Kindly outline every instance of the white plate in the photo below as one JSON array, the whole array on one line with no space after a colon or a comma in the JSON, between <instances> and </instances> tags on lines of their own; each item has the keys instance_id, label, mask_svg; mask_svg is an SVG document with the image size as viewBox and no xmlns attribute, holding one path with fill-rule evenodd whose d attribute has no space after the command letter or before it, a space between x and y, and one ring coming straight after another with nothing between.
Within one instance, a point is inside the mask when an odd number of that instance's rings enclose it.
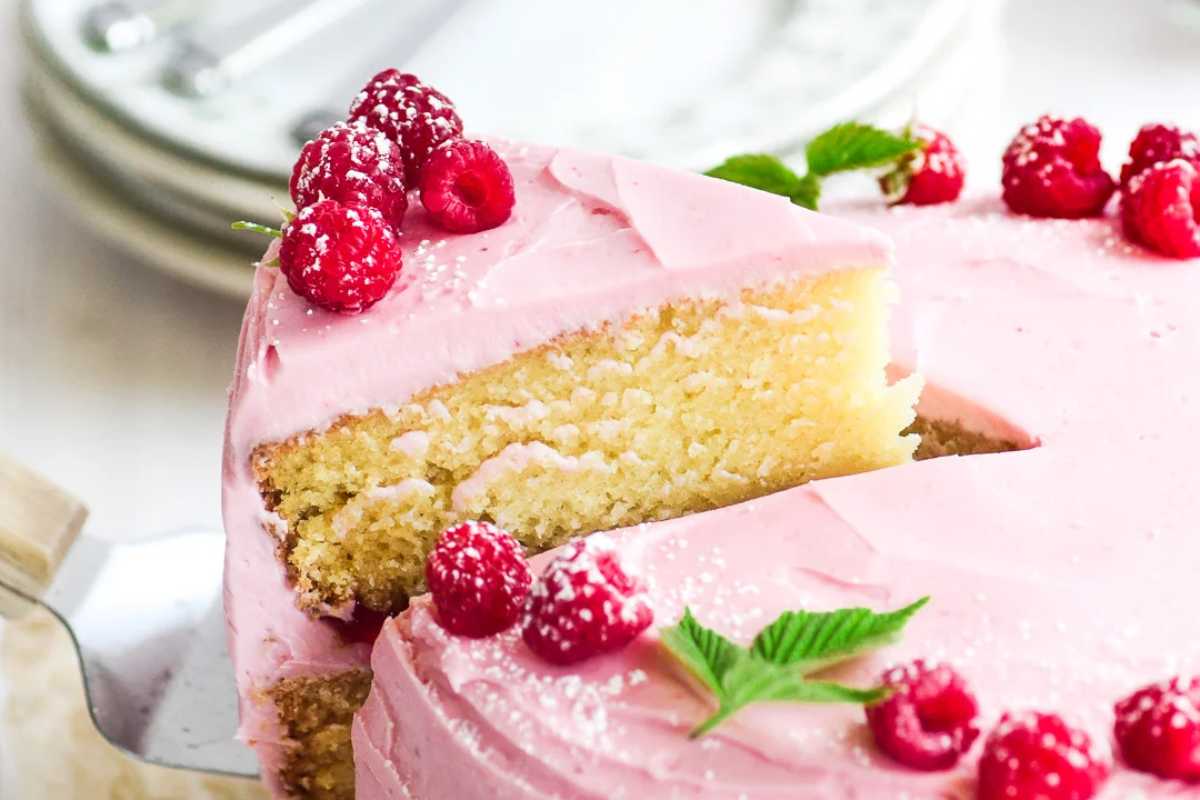
<instances>
[{"instance_id":1,"label":"white plate","mask_svg":"<svg viewBox=\"0 0 1200 800\"><path fill-rule=\"evenodd\" d=\"M262 178L280 180L288 175L297 144L290 135L298 119L318 108L342 112L369 74L384 66L404 67L430 78L454 99L472 130L627 154L690 168L702 167L733 151L787 151L816 131L872 106L913 79L959 29L970 8L969 0L757 0L733 5L725 0L615 0L604 4L561 3L556 0L494 0L486 2L363 0L310 0L288 4L219 0L189 6L204 10L198 23L146 46L121 53L97 52L81 36L81 19L96 0L26 0L26 27L38 57L104 112L162 147ZM202 99L183 97L165 87L163 77L186 41L210 45L215 48L246 39L245 54L264 57L227 89ZM248 30L280 25L315 7L346 9L312 36L282 29L256 42ZM410 20L431 31L416 42L404 37ZM276 40L291 37L273 54Z\"/></svg>"},{"instance_id":2,"label":"white plate","mask_svg":"<svg viewBox=\"0 0 1200 800\"><path fill-rule=\"evenodd\" d=\"M245 297L249 292L252 274L249 268L253 258L244 250L227 246L216 237L199 234L168 219L163 218L134 203L113 184L104 180L54 135L34 108L30 111L30 121L42 131L38 139L44 162L65 199L82 223L98 235L145 262L197 286L235 297Z\"/></svg>"}]
</instances>

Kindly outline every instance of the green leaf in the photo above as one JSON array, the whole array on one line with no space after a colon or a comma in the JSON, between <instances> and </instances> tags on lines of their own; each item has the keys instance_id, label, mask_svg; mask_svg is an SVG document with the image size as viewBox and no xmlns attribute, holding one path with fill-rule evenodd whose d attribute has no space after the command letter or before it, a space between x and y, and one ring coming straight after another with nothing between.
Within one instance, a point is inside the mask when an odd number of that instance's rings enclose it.
<instances>
[{"instance_id":1,"label":"green leaf","mask_svg":"<svg viewBox=\"0 0 1200 800\"><path fill-rule=\"evenodd\" d=\"M810 173L804 176L790 198L794 204L813 210L817 210L821 191L820 178Z\"/></svg>"},{"instance_id":2,"label":"green leaf","mask_svg":"<svg viewBox=\"0 0 1200 800\"><path fill-rule=\"evenodd\" d=\"M282 232L278 229L252 222L246 221L237 221L231 224L232 229L238 231L248 231L278 238L282 237Z\"/></svg>"},{"instance_id":3,"label":"green leaf","mask_svg":"<svg viewBox=\"0 0 1200 800\"><path fill-rule=\"evenodd\" d=\"M795 204L813 210L817 209L821 191L820 178L838 172L893 164L902 156L920 147L920 142L912 138L908 130L899 135L865 124L849 122L835 126L812 140L806 150L808 173L801 177L777 157L767 154L744 154L731 157L718 166L707 171L707 175L787 197Z\"/></svg>"},{"instance_id":4,"label":"green leaf","mask_svg":"<svg viewBox=\"0 0 1200 800\"><path fill-rule=\"evenodd\" d=\"M898 635L906 623L928 601L927 597L905 608L882 615L859 607L830 612L787 612L758 634L751 649L740 647L718 633L700 624L688 608L678 624L660 631L661 645L713 694L718 706L716 712L691 732L692 737L701 736L749 704L759 702L871 703L886 697L886 690L880 687L861 689L828 682L806 680L807 673L889 642Z\"/></svg>"},{"instance_id":5,"label":"green leaf","mask_svg":"<svg viewBox=\"0 0 1200 800\"><path fill-rule=\"evenodd\" d=\"M854 122L847 122L835 126L812 140L806 148L806 156L809 173L823 177L837 172L888 165L901 156L918 148L921 143L905 135L899 136L876 127Z\"/></svg>"},{"instance_id":6,"label":"green leaf","mask_svg":"<svg viewBox=\"0 0 1200 800\"><path fill-rule=\"evenodd\" d=\"M794 667L807 674L871 649L876 649L895 640L913 615L928 603L929 598L925 597L908 606L892 612L878 613L866 608L850 608L827 612L794 611L784 613L757 635L751 647L752 653L763 660L775 664Z\"/></svg>"},{"instance_id":7,"label":"green leaf","mask_svg":"<svg viewBox=\"0 0 1200 800\"><path fill-rule=\"evenodd\" d=\"M718 166L707 171L706 175L791 198L800 187L802 178L775 156L767 154L745 154L731 157Z\"/></svg>"},{"instance_id":8,"label":"green leaf","mask_svg":"<svg viewBox=\"0 0 1200 800\"><path fill-rule=\"evenodd\" d=\"M728 672L722 689L716 695L719 702L718 710L690 732L690 738L697 738L708 732L743 708L753 703L763 702L840 703L864 704L876 702L887 696L888 690L882 687L860 689L831 682L809 681L796 669L764 662L743 650L738 650L742 655Z\"/></svg>"},{"instance_id":9,"label":"green leaf","mask_svg":"<svg viewBox=\"0 0 1200 800\"><path fill-rule=\"evenodd\" d=\"M699 680L719 696L723 690L723 678L745 651L719 634L701 625L692 614L690 608L685 608L684 616L677 625L663 630L660 635L662 644Z\"/></svg>"},{"instance_id":10,"label":"green leaf","mask_svg":"<svg viewBox=\"0 0 1200 800\"><path fill-rule=\"evenodd\" d=\"M765 154L747 154L732 157L704 174L786 197L795 204L809 209L816 210L820 194L820 178L811 174L801 177L777 157Z\"/></svg>"}]
</instances>

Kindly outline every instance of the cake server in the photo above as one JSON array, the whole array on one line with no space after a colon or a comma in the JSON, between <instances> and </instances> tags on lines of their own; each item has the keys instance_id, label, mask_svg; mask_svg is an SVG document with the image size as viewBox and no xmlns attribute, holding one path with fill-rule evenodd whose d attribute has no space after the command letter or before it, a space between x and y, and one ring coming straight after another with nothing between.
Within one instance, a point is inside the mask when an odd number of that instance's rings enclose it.
<instances>
[{"instance_id":1,"label":"cake server","mask_svg":"<svg viewBox=\"0 0 1200 800\"><path fill-rule=\"evenodd\" d=\"M237 704L232 666L227 653L221 591L224 536L219 530L185 529L136 541L110 542L79 534L87 512L81 503L36 474L0 454L0 612L17 618L39 605L49 610L68 629L79 659L88 709L99 732L117 748L139 759L159 765L241 777L256 777L258 765L251 750L236 740Z\"/></svg>"}]
</instances>

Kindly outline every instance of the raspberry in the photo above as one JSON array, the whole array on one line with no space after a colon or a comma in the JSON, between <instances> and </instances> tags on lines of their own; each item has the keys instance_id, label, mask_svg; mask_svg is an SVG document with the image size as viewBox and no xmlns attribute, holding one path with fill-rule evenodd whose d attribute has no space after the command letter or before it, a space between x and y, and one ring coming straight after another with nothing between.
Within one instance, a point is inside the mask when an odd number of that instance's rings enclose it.
<instances>
[{"instance_id":1,"label":"raspberry","mask_svg":"<svg viewBox=\"0 0 1200 800\"><path fill-rule=\"evenodd\" d=\"M1120 178L1121 186L1126 187L1132 178L1149 167L1159 163L1179 158L1186 159L1200 170L1200 139L1192 132L1183 131L1175 126L1159 124L1150 124L1142 127L1130 146L1129 153L1130 161L1123 165Z\"/></svg>"},{"instance_id":2,"label":"raspberry","mask_svg":"<svg viewBox=\"0 0 1200 800\"><path fill-rule=\"evenodd\" d=\"M887 699L866 707L867 720L879 748L901 764L920 770L939 770L953 767L979 736L979 728L974 724L978 711L977 701L961 676L949 665L918 660L912 663L886 670L881 682L893 692Z\"/></svg>"},{"instance_id":3,"label":"raspberry","mask_svg":"<svg viewBox=\"0 0 1200 800\"><path fill-rule=\"evenodd\" d=\"M1009 145L1003 157L1003 199L1012 211L1040 217L1079 218L1100 215L1115 189L1115 183L1098 161L1101 133L1083 119L1066 120L1044 115L1037 122L1023 127Z\"/></svg>"},{"instance_id":4,"label":"raspberry","mask_svg":"<svg viewBox=\"0 0 1200 800\"><path fill-rule=\"evenodd\" d=\"M1122 198L1122 216L1124 231L1129 238L1165 255L1180 258L1200 258L1200 169L1182 158L1154 165L1132 178Z\"/></svg>"},{"instance_id":5,"label":"raspberry","mask_svg":"<svg viewBox=\"0 0 1200 800\"><path fill-rule=\"evenodd\" d=\"M929 127L919 125L912 132L912 136L922 143L921 148L901 158L896 168L880 179L881 189L890 202L898 204L928 205L954 201L962 191L965 175L965 164L956 147L946 135Z\"/></svg>"},{"instance_id":6,"label":"raspberry","mask_svg":"<svg viewBox=\"0 0 1200 800\"><path fill-rule=\"evenodd\" d=\"M493 149L481 141L459 140L446 143L437 148L426 163L421 182L421 200L434 222L445 230L456 233L472 233L497 227L508 219L515 203L512 177L507 165Z\"/></svg>"},{"instance_id":7,"label":"raspberry","mask_svg":"<svg viewBox=\"0 0 1200 800\"><path fill-rule=\"evenodd\" d=\"M1186 681L1179 678L1144 687L1116 704L1115 737L1124 759L1131 767L1169 779L1200 782L1200 676Z\"/></svg>"},{"instance_id":8,"label":"raspberry","mask_svg":"<svg viewBox=\"0 0 1200 800\"><path fill-rule=\"evenodd\" d=\"M400 147L409 189L418 186L422 167L434 148L444 141L462 136L462 122L449 98L422 82L414 75L400 72L395 69L386 69L374 76L359 93L353 101L349 111L349 120L361 119L391 137Z\"/></svg>"},{"instance_id":9,"label":"raspberry","mask_svg":"<svg viewBox=\"0 0 1200 800\"><path fill-rule=\"evenodd\" d=\"M342 313L357 313L371 306L387 294L402 266L402 255L392 228L377 209L358 204L342 204L335 200L323 200L304 208L284 227L279 253L280 268L293 291L326 310Z\"/></svg>"},{"instance_id":10,"label":"raspberry","mask_svg":"<svg viewBox=\"0 0 1200 800\"><path fill-rule=\"evenodd\" d=\"M403 163L390 140L381 132L360 122L354 124L338 123L322 132L318 137L305 145L293 170L289 191L298 210L324 199L332 199L344 203L359 203L378 209L393 226L400 227L407 207Z\"/></svg>"},{"instance_id":11,"label":"raspberry","mask_svg":"<svg viewBox=\"0 0 1200 800\"><path fill-rule=\"evenodd\" d=\"M653 616L644 588L638 580L628 575L620 565L613 541L601 533L586 539L577 539L567 544L533 585L522 621L523 638L529 648L548 662L567 665L619 649L629 643L651 624Z\"/></svg>"},{"instance_id":12,"label":"raspberry","mask_svg":"<svg viewBox=\"0 0 1200 800\"><path fill-rule=\"evenodd\" d=\"M521 546L511 534L487 522L468 521L445 530L425 563L426 581L436 607L439 622L452 633L475 638L486 637L507 629L517 622L529 592L532 576Z\"/></svg>"},{"instance_id":13,"label":"raspberry","mask_svg":"<svg viewBox=\"0 0 1200 800\"><path fill-rule=\"evenodd\" d=\"M1016 714L1005 714L988 738L979 765L978 800L1085 800L1092 798L1110 771L1107 762L1098 752L1085 732L1070 727L1057 715L1034 712L1024 712Z\"/></svg>"},{"instance_id":14,"label":"raspberry","mask_svg":"<svg viewBox=\"0 0 1200 800\"><path fill-rule=\"evenodd\" d=\"M330 617L322 618L323 621L332 626L346 643L358 643L373 644L378 637L383 625L391 615L387 612L374 610L359 603L354 607L351 617L347 620Z\"/></svg>"}]
</instances>

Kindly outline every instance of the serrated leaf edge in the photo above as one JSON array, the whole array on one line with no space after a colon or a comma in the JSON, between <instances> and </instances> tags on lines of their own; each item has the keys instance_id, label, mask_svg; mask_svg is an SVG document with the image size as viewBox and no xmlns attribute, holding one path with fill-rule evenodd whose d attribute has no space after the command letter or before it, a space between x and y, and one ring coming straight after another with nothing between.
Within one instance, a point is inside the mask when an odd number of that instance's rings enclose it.
<instances>
[{"instance_id":1,"label":"serrated leaf edge","mask_svg":"<svg viewBox=\"0 0 1200 800\"><path fill-rule=\"evenodd\" d=\"M702 736L746 706L755 702L846 702L868 704L884 699L889 691L883 686L862 689L832 682L807 680L806 675L814 670L809 662L783 664L770 660L752 649L740 647L715 631L702 625L692 613L690 607L685 607L680 623L660 631L660 642L695 678L709 688L718 702L718 710L688 733L691 739ZM881 646L888 637L899 634L909 619L930 601L928 595L903 608L880 614L865 608L842 609L837 611L866 612L854 615L859 619L874 617L896 620L896 628L885 637L869 637L869 644L837 657L824 665L844 660L866 649ZM748 680L734 681L731 676L750 670L753 674ZM719 671L714 664L736 654L734 660ZM784 612L777 620L796 612ZM711 646L701 646L700 639L704 640Z\"/></svg>"}]
</instances>

